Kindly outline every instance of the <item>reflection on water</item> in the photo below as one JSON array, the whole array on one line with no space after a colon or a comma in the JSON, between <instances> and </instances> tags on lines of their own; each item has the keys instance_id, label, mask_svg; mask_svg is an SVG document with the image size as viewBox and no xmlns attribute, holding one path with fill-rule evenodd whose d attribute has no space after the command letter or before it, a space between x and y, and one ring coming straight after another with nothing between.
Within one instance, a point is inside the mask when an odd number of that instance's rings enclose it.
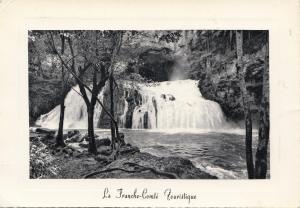
<instances>
[{"instance_id":1,"label":"reflection on water","mask_svg":"<svg viewBox=\"0 0 300 208\"><path fill-rule=\"evenodd\" d=\"M189 159L194 163L194 165L204 171L223 179L247 179L245 152L244 135L241 133L245 130L240 130L220 132L192 131L185 132L173 131L162 132L150 130L139 130L123 129L120 131L124 132L126 141L140 148L142 152L147 152L153 155L160 156L177 156ZM257 131L253 131L253 151L254 153L257 145ZM109 136L110 132L107 130L99 130L101 129L95 131L99 135L105 135Z\"/></svg>"},{"instance_id":2,"label":"reflection on water","mask_svg":"<svg viewBox=\"0 0 300 208\"><path fill-rule=\"evenodd\" d=\"M244 136L238 132L233 133L196 131L194 132L187 132L171 131L163 132L148 130L136 130L124 129L121 131L125 133L126 142L128 142L139 147L142 152L146 152L158 156L177 156L189 159L194 163L194 165L202 170L221 178L227 179L234 178L247 178L244 144ZM256 148L257 138L257 132L254 132L253 144L253 148ZM97 134L104 134L104 131L98 131Z\"/></svg>"}]
</instances>

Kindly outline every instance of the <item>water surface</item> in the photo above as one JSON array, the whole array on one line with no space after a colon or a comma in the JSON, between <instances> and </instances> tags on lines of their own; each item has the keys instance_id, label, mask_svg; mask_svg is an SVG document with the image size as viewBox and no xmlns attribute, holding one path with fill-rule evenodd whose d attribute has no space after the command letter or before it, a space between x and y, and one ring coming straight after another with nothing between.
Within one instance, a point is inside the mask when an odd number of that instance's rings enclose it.
<instances>
[{"instance_id":1,"label":"water surface","mask_svg":"<svg viewBox=\"0 0 300 208\"><path fill-rule=\"evenodd\" d=\"M245 153L244 134L243 136L244 130L211 132L196 130L187 131L183 132L179 130L165 131L123 129L120 131L124 132L126 141L139 147L142 152L147 152L153 155L160 156L177 156L189 159L194 163L194 165L204 171L223 179L246 179L247 177ZM257 131L253 131L253 152L255 152L257 141ZM96 130L97 135L109 135L110 131Z\"/></svg>"}]
</instances>

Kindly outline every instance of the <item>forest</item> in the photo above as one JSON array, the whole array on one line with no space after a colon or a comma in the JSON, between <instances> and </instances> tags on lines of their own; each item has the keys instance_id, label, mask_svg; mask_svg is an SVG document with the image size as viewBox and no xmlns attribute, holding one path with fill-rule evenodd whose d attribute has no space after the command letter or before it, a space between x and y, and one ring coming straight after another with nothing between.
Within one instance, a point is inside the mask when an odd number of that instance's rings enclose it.
<instances>
[{"instance_id":1,"label":"forest","mask_svg":"<svg viewBox=\"0 0 300 208\"><path fill-rule=\"evenodd\" d=\"M269 142L269 32L261 30L157 30L153 31L125 30L31 30L28 35L29 118L30 132L30 178L129 178L218 179L231 178L265 179L270 177Z\"/></svg>"}]
</instances>

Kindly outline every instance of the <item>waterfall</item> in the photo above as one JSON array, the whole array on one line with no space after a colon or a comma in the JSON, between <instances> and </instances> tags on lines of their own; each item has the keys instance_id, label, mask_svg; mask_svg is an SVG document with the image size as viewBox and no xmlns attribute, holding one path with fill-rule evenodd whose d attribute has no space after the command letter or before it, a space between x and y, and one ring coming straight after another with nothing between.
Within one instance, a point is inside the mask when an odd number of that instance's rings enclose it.
<instances>
[{"instance_id":1,"label":"waterfall","mask_svg":"<svg viewBox=\"0 0 300 208\"><path fill-rule=\"evenodd\" d=\"M126 97L123 99L124 103L124 107L123 114L119 117L120 121L120 126L121 128L125 128L126 120L126 116L128 109L128 103L126 99Z\"/></svg>"},{"instance_id":2,"label":"waterfall","mask_svg":"<svg viewBox=\"0 0 300 208\"><path fill-rule=\"evenodd\" d=\"M81 93L78 85L73 88L77 91L72 90L68 93L65 99L65 107L64 124L64 128L87 128L87 122L88 118L86 105L83 99L77 92ZM58 128L59 123L60 111L60 105L58 105L48 113L40 116L36 123L38 125L44 127L53 129ZM96 103L94 113L94 126L99 125L100 117L102 108L101 108L100 104ZM98 97L101 102L103 99L103 88ZM91 97L91 93L87 90L87 95L90 100Z\"/></svg>"},{"instance_id":3,"label":"waterfall","mask_svg":"<svg viewBox=\"0 0 300 208\"><path fill-rule=\"evenodd\" d=\"M178 80L176 81L168 81L155 84L151 86L141 85L139 92L142 97L142 101L139 105L135 107L133 114L132 127L134 129L148 128L153 129L155 128L160 129L171 129L175 128L180 129L216 129L223 128L228 124L218 103L204 99L201 94L197 86L198 81L192 80Z\"/></svg>"},{"instance_id":4,"label":"waterfall","mask_svg":"<svg viewBox=\"0 0 300 208\"><path fill-rule=\"evenodd\" d=\"M203 98L198 88L196 80L178 80L176 81L170 81L147 84L138 84L138 92L141 97L137 106L134 108L132 116L132 129L206 129L210 130L226 128L228 125L221 109L218 103ZM87 128L87 114L86 105L82 97L78 95L79 89L77 85L74 89L78 92L71 90L67 95L65 99L65 109L64 128ZM55 129L58 128L60 112L60 106L58 105L48 113L43 115L37 120L36 124L43 127ZM119 117L120 128L124 128L126 123L126 115L129 108L129 104L126 100L128 96L126 90L121 99L122 105L121 112L123 112ZM99 127L102 107L97 103L95 107L94 116L94 127ZM104 88L99 95L99 99L103 101ZM87 92L89 99L91 95Z\"/></svg>"}]
</instances>

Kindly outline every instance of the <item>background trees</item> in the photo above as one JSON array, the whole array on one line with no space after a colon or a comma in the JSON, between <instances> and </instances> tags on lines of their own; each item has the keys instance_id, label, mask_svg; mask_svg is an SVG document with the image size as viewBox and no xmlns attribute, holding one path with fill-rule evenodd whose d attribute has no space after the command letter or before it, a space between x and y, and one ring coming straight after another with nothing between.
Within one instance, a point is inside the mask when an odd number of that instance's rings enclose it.
<instances>
[{"instance_id":1,"label":"background trees","mask_svg":"<svg viewBox=\"0 0 300 208\"><path fill-rule=\"evenodd\" d=\"M265 30L264 34L266 42L264 53L263 81L261 95L261 99L259 109L259 131L258 144L255 157L255 164L253 163L252 144L252 123L250 103L251 101L248 93L246 81L245 81L247 65L252 60L246 59L243 55L243 31L236 31L236 36L237 58L237 68L239 72L239 76L243 102L244 110L246 136L245 134L246 157L248 176L249 179L257 178L259 179L266 178L267 170L267 153L269 137L269 93L268 72L269 68L268 63L268 32Z\"/></svg>"},{"instance_id":2,"label":"background trees","mask_svg":"<svg viewBox=\"0 0 300 208\"><path fill-rule=\"evenodd\" d=\"M250 104L248 92L246 87L246 83L245 79L246 69L245 64L243 58L243 32L241 31L236 31L236 38L237 60L237 69L240 82L240 86L242 94L243 105L244 109L245 127L245 141L246 155L246 159L248 175L249 179L255 178L254 177L254 167L253 163L252 146L252 122Z\"/></svg>"},{"instance_id":3,"label":"background trees","mask_svg":"<svg viewBox=\"0 0 300 208\"><path fill-rule=\"evenodd\" d=\"M96 154L97 152L94 135L94 109L97 101L102 105L100 100L98 98L99 93L100 93L109 77L109 72L112 68L114 53L116 46L115 40L116 36L116 32L112 31L69 31L69 35L65 38L69 48L69 52L68 56L62 56L58 51L58 49L53 32L48 33L48 41L52 49L68 72L73 76L80 89L80 93L86 104L88 116L88 128L89 152ZM104 111L108 112L105 108Z\"/></svg>"},{"instance_id":4,"label":"background trees","mask_svg":"<svg viewBox=\"0 0 300 208\"><path fill-rule=\"evenodd\" d=\"M268 42L269 38L268 34L269 35L268 31L265 31L266 46L265 47L265 60L263 76L263 82L261 102L259 109L260 114L259 117L259 133L258 144L256 153L255 166L255 178L262 179L266 178L267 172L268 160L267 156L269 139L270 124L269 117L269 44Z\"/></svg>"}]
</instances>

